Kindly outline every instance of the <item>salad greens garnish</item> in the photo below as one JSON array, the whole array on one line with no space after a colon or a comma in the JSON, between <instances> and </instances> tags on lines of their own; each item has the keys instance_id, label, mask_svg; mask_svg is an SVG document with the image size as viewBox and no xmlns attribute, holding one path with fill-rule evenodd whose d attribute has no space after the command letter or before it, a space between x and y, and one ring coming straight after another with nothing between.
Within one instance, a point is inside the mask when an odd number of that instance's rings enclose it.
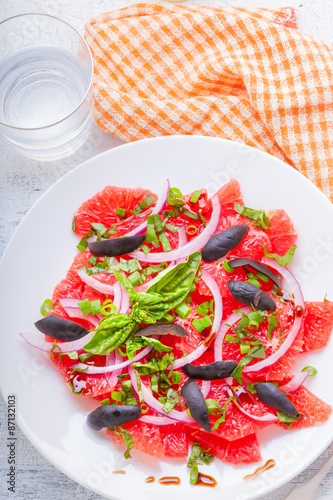
<instances>
[{"instance_id":1,"label":"salad greens garnish","mask_svg":"<svg viewBox=\"0 0 333 500\"><path fill-rule=\"evenodd\" d=\"M126 342L126 352L128 359L132 360L136 351L140 350L144 347L149 345L153 346L156 352L169 352L173 349L168 346L162 344L159 340L149 337L141 336L136 337L130 337Z\"/></svg>"},{"instance_id":2,"label":"salad greens garnish","mask_svg":"<svg viewBox=\"0 0 333 500\"><path fill-rule=\"evenodd\" d=\"M281 411L277 411L277 413L278 421L285 424L287 428L290 428L291 424L295 422L298 422L299 419L298 418L287 414Z\"/></svg>"},{"instance_id":3,"label":"salad greens garnish","mask_svg":"<svg viewBox=\"0 0 333 500\"><path fill-rule=\"evenodd\" d=\"M147 208L151 205L156 201L155 198L150 195L148 195L145 199L138 203L138 204L134 210L129 210L130 213L134 215L136 215L140 214L143 210Z\"/></svg>"},{"instance_id":4,"label":"salad greens garnish","mask_svg":"<svg viewBox=\"0 0 333 500\"><path fill-rule=\"evenodd\" d=\"M192 195L190 199L190 202L193 203L197 203L197 202L199 198L202 193L202 190L195 190Z\"/></svg>"},{"instance_id":5,"label":"salad greens garnish","mask_svg":"<svg viewBox=\"0 0 333 500\"><path fill-rule=\"evenodd\" d=\"M234 210L238 213L244 216L250 220L255 221L254 225L259 228L267 230L270 229L269 225L269 221L264 210L257 210L247 207L244 206L236 202L234 204Z\"/></svg>"},{"instance_id":6,"label":"salad greens garnish","mask_svg":"<svg viewBox=\"0 0 333 500\"><path fill-rule=\"evenodd\" d=\"M116 210L116 215L117 215L122 218L124 218L126 215L126 209L122 208L118 206Z\"/></svg>"},{"instance_id":7,"label":"salad greens garnish","mask_svg":"<svg viewBox=\"0 0 333 500\"><path fill-rule=\"evenodd\" d=\"M196 484L198 477L199 472L198 469L198 465L211 463L214 459L214 455L207 452L211 449L203 450L201 446L198 442L194 441L193 444L191 454L188 460L187 467L191 469L190 474L190 484Z\"/></svg>"}]
</instances>

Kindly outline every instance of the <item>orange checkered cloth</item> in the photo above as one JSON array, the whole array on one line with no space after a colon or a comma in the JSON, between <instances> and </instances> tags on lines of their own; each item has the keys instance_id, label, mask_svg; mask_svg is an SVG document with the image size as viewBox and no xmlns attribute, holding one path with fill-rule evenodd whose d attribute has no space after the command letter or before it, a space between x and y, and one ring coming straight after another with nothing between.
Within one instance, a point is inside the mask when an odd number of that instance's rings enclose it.
<instances>
[{"instance_id":1,"label":"orange checkered cloth","mask_svg":"<svg viewBox=\"0 0 333 500\"><path fill-rule=\"evenodd\" d=\"M93 18L86 24L86 39L91 49L95 65L94 91L95 95L94 119L102 130L127 141L164 135L182 134L215 136L245 143L269 153L292 165L302 172L333 200L333 106L333 53L330 46L296 30L296 12L289 7L280 10L260 9L194 7L165 4L141 3Z\"/></svg>"}]
</instances>

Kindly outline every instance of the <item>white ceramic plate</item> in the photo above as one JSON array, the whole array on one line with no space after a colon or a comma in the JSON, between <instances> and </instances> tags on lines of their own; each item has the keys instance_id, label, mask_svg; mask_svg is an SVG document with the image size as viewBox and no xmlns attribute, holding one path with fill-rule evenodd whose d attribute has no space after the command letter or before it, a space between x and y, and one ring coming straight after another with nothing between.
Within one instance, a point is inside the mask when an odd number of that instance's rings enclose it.
<instances>
[{"instance_id":1,"label":"white ceramic plate","mask_svg":"<svg viewBox=\"0 0 333 500\"><path fill-rule=\"evenodd\" d=\"M8 394L16 394L19 425L34 446L53 464L77 482L108 498L127 500L134 494L137 500L150 499L167 500L171 498L196 500L207 494L212 499L229 498L235 500L254 499L279 487L303 470L329 445L333 437L333 418L321 426L294 432L286 432L273 426L264 430L259 436L263 461L274 458L276 466L255 480L244 482L243 477L256 469L257 465L238 467L223 464L217 460L209 467L203 466L201 470L217 478L218 486L212 490L190 486L185 462L181 460L158 461L134 451L132 460L126 461L104 432L96 433L85 425L86 415L97 405L93 402L73 395L64 384L60 375L48 359L25 344L18 336L18 332L29 330L40 316L39 307L46 297L50 297L54 287L64 276L76 252L77 239L71 232L72 215L80 204L108 184L133 187L142 186L155 190L166 177L184 192L205 187L212 193L234 176L241 183L245 205L265 209L284 208L291 215L299 235L297 254L292 266L301 283L306 299L323 300L325 293L333 300L333 247L331 237L333 233L333 209L331 204L309 181L285 164L269 155L248 147L220 139L187 136L161 138L142 141L118 147L88 161L65 176L43 195L26 216L10 242L3 257L0 270L1 324L0 376L2 392L6 401ZM307 387L332 405L333 398L328 375L331 371L333 347L332 342L321 352L299 356L296 369L310 364L319 368L317 376L307 382ZM162 486L157 481L148 485L144 479L150 476L176 475L181 478L181 486ZM124 469L127 475L114 475L111 471Z\"/></svg>"}]
</instances>

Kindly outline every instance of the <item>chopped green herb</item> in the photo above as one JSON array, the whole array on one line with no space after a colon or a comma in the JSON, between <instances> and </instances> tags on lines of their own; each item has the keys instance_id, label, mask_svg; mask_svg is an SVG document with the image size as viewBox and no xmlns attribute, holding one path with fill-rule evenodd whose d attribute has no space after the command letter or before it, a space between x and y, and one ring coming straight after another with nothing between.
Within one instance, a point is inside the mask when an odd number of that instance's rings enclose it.
<instances>
[{"instance_id":1,"label":"chopped green herb","mask_svg":"<svg viewBox=\"0 0 333 500\"><path fill-rule=\"evenodd\" d=\"M159 238L161 245L162 243L163 251L166 252L167 252L171 250L171 246L168 238L164 231L163 231L159 234Z\"/></svg>"},{"instance_id":2,"label":"chopped green herb","mask_svg":"<svg viewBox=\"0 0 333 500\"><path fill-rule=\"evenodd\" d=\"M154 359L154 358L150 360L146 363L137 362L132 364L133 368L137 370L140 375L145 375L153 373L159 371L165 371L170 365L172 366L174 362L174 353L164 355L161 359Z\"/></svg>"},{"instance_id":3,"label":"chopped green herb","mask_svg":"<svg viewBox=\"0 0 333 500\"><path fill-rule=\"evenodd\" d=\"M172 373L172 380L173 384L180 384L181 380L181 376L180 372L177 371Z\"/></svg>"},{"instance_id":4,"label":"chopped green herb","mask_svg":"<svg viewBox=\"0 0 333 500\"><path fill-rule=\"evenodd\" d=\"M229 273L233 273L235 270L236 269L232 269L229 265L229 261L226 261L222 263L222 267Z\"/></svg>"},{"instance_id":5,"label":"chopped green herb","mask_svg":"<svg viewBox=\"0 0 333 500\"><path fill-rule=\"evenodd\" d=\"M94 230L92 229L90 229L86 235L87 236L82 237L77 246L77 249L82 253L88 246L87 239L93 236L94 234Z\"/></svg>"},{"instance_id":6,"label":"chopped green herb","mask_svg":"<svg viewBox=\"0 0 333 500\"><path fill-rule=\"evenodd\" d=\"M101 402L100 400L101 405L109 405L110 403L109 398L107 398L103 399Z\"/></svg>"},{"instance_id":7,"label":"chopped green herb","mask_svg":"<svg viewBox=\"0 0 333 500\"><path fill-rule=\"evenodd\" d=\"M90 302L88 299L84 299L83 301L78 302L78 305L82 313L83 314L85 315L90 313L91 311L91 307Z\"/></svg>"},{"instance_id":8,"label":"chopped green herb","mask_svg":"<svg viewBox=\"0 0 333 500\"><path fill-rule=\"evenodd\" d=\"M128 278L132 285L134 287L138 285L143 283L144 280L142 278L139 272L137 271L135 271L135 272L129 275Z\"/></svg>"},{"instance_id":9,"label":"chopped green herb","mask_svg":"<svg viewBox=\"0 0 333 500\"><path fill-rule=\"evenodd\" d=\"M248 352L239 362L237 366L231 374L231 377L235 378L239 383L241 383L243 368L248 364L254 359L258 358L261 359L265 359L266 355L264 347L261 345L257 345L253 347L248 351Z\"/></svg>"},{"instance_id":10,"label":"chopped green herb","mask_svg":"<svg viewBox=\"0 0 333 500\"><path fill-rule=\"evenodd\" d=\"M76 230L76 223L75 216L73 216L72 223L72 232L76 233L75 232Z\"/></svg>"},{"instance_id":11,"label":"chopped green herb","mask_svg":"<svg viewBox=\"0 0 333 500\"><path fill-rule=\"evenodd\" d=\"M148 216L147 219L147 229L145 238L147 242L155 243L158 247L159 245L159 241L155 230L154 217L152 216Z\"/></svg>"},{"instance_id":12,"label":"chopped green herb","mask_svg":"<svg viewBox=\"0 0 333 500\"><path fill-rule=\"evenodd\" d=\"M132 436L124 427L120 425L121 426L107 429L111 432L113 432L119 436L123 438L123 441L127 448L124 454L125 458L127 459L131 458L130 452L134 446L134 441Z\"/></svg>"},{"instance_id":13,"label":"chopped green herb","mask_svg":"<svg viewBox=\"0 0 333 500\"><path fill-rule=\"evenodd\" d=\"M145 254L148 254L150 251L149 247L146 245L142 244L140 247Z\"/></svg>"},{"instance_id":14,"label":"chopped green herb","mask_svg":"<svg viewBox=\"0 0 333 500\"><path fill-rule=\"evenodd\" d=\"M236 202L234 204L234 210L238 213L246 217L250 220L251 220L255 221L255 225L259 228L267 230L270 229L268 219L265 213L265 211L261 210L257 210L247 207L244 206Z\"/></svg>"},{"instance_id":15,"label":"chopped green herb","mask_svg":"<svg viewBox=\"0 0 333 500\"><path fill-rule=\"evenodd\" d=\"M180 208L181 213L185 216L190 218L194 220L199 220L199 215L184 208Z\"/></svg>"},{"instance_id":16,"label":"chopped green herb","mask_svg":"<svg viewBox=\"0 0 333 500\"><path fill-rule=\"evenodd\" d=\"M85 353L79 354L79 360L83 363L95 355L91 353L83 352Z\"/></svg>"},{"instance_id":17,"label":"chopped green herb","mask_svg":"<svg viewBox=\"0 0 333 500\"><path fill-rule=\"evenodd\" d=\"M202 214L202 210L200 208L198 212L198 213L201 220L204 226L206 227L207 223L207 222Z\"/></svg>"},{"instance_id":18,"label":"chopped green herb","mask_svg":"<svg viewBox=\"0 0 333 500\"><path fill-rule=\"evenodd\" d=\"M276 260L281 266L286 266L290 264L291 262L296 249L296 245L292 245L288 251L282 256L272 253L268 253L264 245L260 245L263 247L265 257L272 258Z\"/></svg>"},{"instance_id":19,"label":"chopped green herb","mask_svg":"<svg viewBox=\"0 0 333 500\"><path fill-rule=\"evenodd\" d=\"M140 214L143 210L147 208L151 205L157 200L150 195L148 195L145 199L138 203L138 204L134 210L129 210L130 213L134 215L136 215Z\"/></svg>"},{"instance_id":20,"label":"chopped green herb","mask_svg":"<svg viewBox=\"0 0 333 500\"><path fill-rule=\"evenodd\" d=\"M178 207L186 203L180 198L183 196L181 192L178 188L172 187L169 191L169 197L168 195L167 205L172 205L170 206Z\"/></svg>"},{"instance_id":21,"label":"chopped green herb","mask_svg":"<svg viewBox=\"0 0 333 500\"><path fill-rule=\"evenodd\" d=\"M179 403L179 393L171 388L170 387L167 391L166 395L166 399L165 403L163 407L163 411L168 414L175 406L175 405Z\"/></svg>"},{"instance_id":22,"label":"chopped green herb","mask_svg":"<svg viewBox=\"0 0 333 500\"><path fill-rule=\"evenodd\" d=\"M153 346L155 351L160 352L171 352L172 348L163 344L158 340L153 338L142 336L136 337L130 337L126 342L126 352L128 359L132 360L135 352L146 346L151 345Z\"/></svg>"},{"instance_id":23,"label":"chopped green herb","mask_svg":"<svg viewBox=\"0 0 333 500\"><path fill-rule=\"evenodd\" d=\"M198 467L199 466L195 465L191 468L190 475L190 484L195 485L197 483L199 474Z\"/></svg>"},{"instance_id":24,"label":"chopped green herb","mask_svg":"<svg viewBox=\"0 0 333 500\"><path fill-rule=\"evenodd\" d=\"M165 226L165 228L169 230L171 233L175 233L179 231L179 227L176 226L172 224L168 223L166 223Z\"/></svg>"},{"instance_id":25,"label":"chopped green herb","mask_svg":"<svg viewBox=\"0 0 333 500\"><path fill-rule=\"evenodd\" d=\"M281 411L277 411L278 421L283 423L287 426L286 427L290 428L291 424L295 422L298 422L299 419L298 418L287 414Z\"/></svg>"}]
</instances>

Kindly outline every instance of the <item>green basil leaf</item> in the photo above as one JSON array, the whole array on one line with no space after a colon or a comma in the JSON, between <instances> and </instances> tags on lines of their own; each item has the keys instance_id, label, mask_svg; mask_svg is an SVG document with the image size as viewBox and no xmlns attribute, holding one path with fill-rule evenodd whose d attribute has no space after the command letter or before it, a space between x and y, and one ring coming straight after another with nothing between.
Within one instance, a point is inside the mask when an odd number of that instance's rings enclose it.
<instances>
[{"instance_id":1,"label":"green basil leaf","mask_svg":"<svg viewBox=\"0 0 333 500\"><path fill-rule=\"evenodd\" d=\"M123 438L123 442L127 447L126 452L125 450L124 455L126 459L131 458L130 452L134 446L134 441L132 436L124 427L120 425L121 426L107 429L111 432L113 432L119 436Z\"/></svg>"},{"instance_id":2,"label":"green basil leaf","mask_svg":"<svg viewBox=\"0 0 333 500\"><path fill-rule=\"evenodd\" d=\"M265 213L265 211L261 210L257 210L247 207L244 206L236 202L234 204L234 210L238 213L246 217L250 220L255 221L255 225L260 228L267 230L270 229L268 219Z\"/></svg>"},{"instance_id":3,"label":"green basil leaf","mask_svg":"<svg viewBox=\"0 0 333 500\"><path fill-rule=\"evenodd\" d=\"M160 341L153 338L143 336L138 337L130 337L126 342L126 351L128 359L132 360L135 352L146 346L151 345L153 346L155 351L160 352L168 352L173 351L171 347L163 345Z\"/></svg>"},{"instance_id":4,"label":"green basil leaf","mask_svg":"<svg viewBox=\"0 0 333 500\"><path fill-rule=\"evenodd\" d=\"M139 327L135 321L133 321L132 317L125 314L117 314L115 315L111 315L106 317L101 320L92 339L84 346L84 350L92 353L106 355L124 343L131 334L136 331Z\"/></svg>"},{"instance_id":5,"label":"green basil leaf","mask_svg":"<svg viewBox=\"0 0 333 500\"><path fill-rule=\"evenodd\" d=\"M137 370L140 375L146 375L160 371L165 371L168 367L174 363L174 354L170 353L157 360L153 359L144 364L140 362L133 363L132 366Z\"/></svg>"}]
</instances>

